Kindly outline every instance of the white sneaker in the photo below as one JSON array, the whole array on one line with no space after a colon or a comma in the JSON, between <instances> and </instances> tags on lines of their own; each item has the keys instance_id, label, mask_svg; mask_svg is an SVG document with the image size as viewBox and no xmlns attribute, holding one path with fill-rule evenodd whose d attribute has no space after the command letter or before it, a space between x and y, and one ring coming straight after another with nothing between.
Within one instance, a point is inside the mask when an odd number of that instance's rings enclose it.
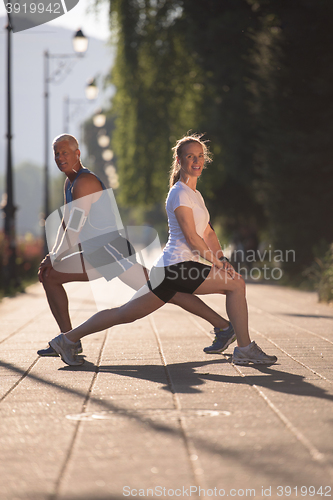
<instances>
[{"instance_id":1,"label":"white sneaker","mask_svg":"<svg viewBox=\"0 0 333 500\"><path fill-rule=\"evenodd\" d=\"M274 364L277 360L277 356L270 356L263 352L261 348L253 341L252 341L246 349L240 349L239 347L235 347L232 358L232 363L236 365L242 365L251 363L256 364Z\"/></svg>"},{"instance_id":2,"label":"white sneaker","mask_svg":"<svg viewBox=\"0 0 333 500\"><path fill-rule=\"evenodd\" d=\"M62 333L56 337L49 342L49 345L60 355L62 360L67 364L72 366L76 366L84 364L84 360L81 360L77 357L78 343L73 343L71 344L66 341L65 337Z\"/></svg>"}]
</instances>

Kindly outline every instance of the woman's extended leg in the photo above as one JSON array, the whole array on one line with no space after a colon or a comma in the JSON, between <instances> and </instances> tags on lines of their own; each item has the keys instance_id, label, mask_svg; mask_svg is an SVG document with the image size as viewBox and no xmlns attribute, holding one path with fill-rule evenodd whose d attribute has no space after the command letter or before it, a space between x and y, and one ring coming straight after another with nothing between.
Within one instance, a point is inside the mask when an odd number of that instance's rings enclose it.
<instances>
[{"instance_id":1,"label":"woman's extended leg","mask_svg":"<svg viewBox=\"0 0 333 500\"><path fill-rule=\"evenodd\" d=\"M138 297L134 296L129 302L122 306L111 309L104 310L97 313L80 325L69 332L65 334L66 338L72 342L78 342L83 337L96 332L101 331L116 325L121 324L129 323L146 316L163 306L165 303L149 290L148 292Z\"/></svg>"},{"instance_id":2,"label":"woman's extended leg","mask_svg":"<svg viewBox=\"0 0 333 500\"><path fill-rule=\"evenodd\" d=\"M201 300L200 298L190 294L182 293L177 293L168 303L176 305L187 311L208 321L212 326L218 329L228 328L229 322L217 313ZM148 270L139 264L135 264L134 266L119 276L120 280L127 285L136 290L142 287L146 283L149 274Z\"/></svg>"}]
</instances>

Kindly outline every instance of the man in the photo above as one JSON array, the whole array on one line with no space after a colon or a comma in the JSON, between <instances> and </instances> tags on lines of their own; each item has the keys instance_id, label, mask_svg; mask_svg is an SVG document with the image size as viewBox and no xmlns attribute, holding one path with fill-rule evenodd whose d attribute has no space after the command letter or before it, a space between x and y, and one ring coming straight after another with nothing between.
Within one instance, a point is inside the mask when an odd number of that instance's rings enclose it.
<instances>
[{"instance_id":1,"label":"man","mask_svg":"<svg viewBox=\"0 0 333 500\"><path fill-rule=\"evenodd\" d=\"M50 252L41 262L38 274L39 280L43 285L51 311L62 333L73 329L69 313L68 297L63 285L70 282L82 282L103 277L108 280L117 277L134 290L140 289L147 281L147 270L136 261L134 248L121 232L122 225L112 190L107 190L99 178L81 164L79 145L75 137L64 133L54 139L53 146L55 161L59 169L66 177L64 186L65 196L65 206L56 239ZM214 326L215 339L212 346L204 350L208 353L218 353L226 349L236 338L231 324L211 309L195 295L177 293L171 302L194 314L204 318ZM58 356L50 346L37 352L42 356ZM109 197L105 191L112 192ZM81 345L78 352L82 352Z\"/></svg>"}]
</instances>

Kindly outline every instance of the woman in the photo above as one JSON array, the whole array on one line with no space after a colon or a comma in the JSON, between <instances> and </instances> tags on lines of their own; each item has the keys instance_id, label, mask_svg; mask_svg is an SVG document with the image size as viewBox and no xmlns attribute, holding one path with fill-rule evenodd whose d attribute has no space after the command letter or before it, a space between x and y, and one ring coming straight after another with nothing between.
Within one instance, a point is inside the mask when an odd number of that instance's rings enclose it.
<instances>
[{"instance_id":1,"label":"woman","mask_svg":"<svg viewBox=\"0 0 333 500\"><path fill-rule=\"evenodd\" d=\"M209 223L209 214L201 195L196 189L197 181L201 174L206 160L210 161L208 148L199 135L188 135L179 140L173 149L174 159L170 179L170 190L166 201L169 229L169 239L163 253L151 271L149 280L146 286L141 288L128 303L123 306L98 312L84 323L64 334L62 333L49 342L50 346L61 356L63 361L70 365L78 365L84 362L77 358L77 343L85 336L118 324L129 323L148 315L161 307L178 292L192 293L200 295L220 293L226 295L226 309L231 322L225 334L232 336L235 330L238 345L234 350L232 359L234 364L271 364L277 361L276 356L268 356L249 338L247 305L245 295L245 284L243 278L237 274L224 256L217 238ZM198 262L200 256L213 265L209 265Z\"/></svg>"}]
</instances>

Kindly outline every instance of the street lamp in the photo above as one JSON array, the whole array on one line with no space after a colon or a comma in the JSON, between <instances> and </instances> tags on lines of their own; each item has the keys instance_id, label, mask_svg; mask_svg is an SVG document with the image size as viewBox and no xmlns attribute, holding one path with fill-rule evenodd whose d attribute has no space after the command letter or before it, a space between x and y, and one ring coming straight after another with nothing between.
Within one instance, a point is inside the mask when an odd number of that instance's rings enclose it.
<instances>
[{"instance_id":1,"label":"street lamp","mask_svg":"<svg viewBox=\"0 0 333 500\"><path fill-rule=\"evenodd\" d=\"M98 136L97 139L98 145L102 148L107 148L105 147L109 146L110 141L110 137L105 134L105 131L104 133Z\"/></svg>"},{"instance_id":2,"label":"street lamp","mask_svg":"<svg viewBox=\"0 0 333 500\"><path fill-rule=\"evenodd\" d=\"M44 219L45 221L49 214L49 166L48 162L49 142L49 87L50 83L60 83L70 72L73 66L69 66L64 63L64 60L71 61L83 55L88 46L88 40L84 36L81 30L78 30L73 37L73 46L76 54L50 54L47 49L44 53L44 139L45 143L44 148ZM59 61L57 68L51 75L50 72L50 59L54 59ZM48 252L46 239L45 235L44 244L44 248L46 255Z\"/></svg>"},{"instance_id":3,"label":"street lamp","mask_svg":"<svg viewBox=\"0 0 333 500\"><path fill-rule=\"evenodd\" d=\"M81 29L74 34L73 39L73 47L75 52L82 55L85 53L88 47L88 40L84 35Z\"/></svg>"},{"instance_id":4,"label":"street lamp","mask_svg":"<svg viewBox=\"0 0 333 500\"><path fill-rule=\"evenodd\" d=\"M89 100L93 100L97 98L98 92L99 90L95 78L94 78L90 80L86 86L85 90L86 98Z\"/></svg>"},{"instance_id":5,"label":"street lamp","mask_svg":"<svg viewBox=\"0 0 333 500\"><path fill-rule=\"evenodd\" d=\"M106 115L102 113L102 110L99 110L93 117L93 124L98 128L102 127L105 125L106 121Z\"/></svg>"},{"instance_id":6,"label":"street lamp","mask_svg":"<svg viewBox=\"0 0 333 500\"><path fill-rule=\"evenodd\" d=\"M74 108L74 114L84 106L87 104L87 100L90 102L97 98L99 89L98 89L95 78L88 81L88 82L85 88L86 99L80 98L71 98L68 96L64 96L64 124L63 129L65 133L69 133L69 125L71 116L70 109L72 105Z\"/></svg>"},{"instance_id":7,"label":"street lamp","mask_svg":"<svg viewBox=\"0 0 333 500\"><path fill-rule=\"evenodd\" d=\"M4 282L5 288L9 289L12 286L17 287L19 283L17 278L16 255L15 213L17 207L14 205L13 182L12 155L11 144L12 137L11 108L11 35L12 29L10 17L8 13L7 36L7 159L6 182L6 193L2 207L4 214L4 230L6 246L6 253L8 257L8 261L4 267Z\"/></svg>"},{"instance_id":8,"label":"street lamp","mask_svg":"<svg viewBox=\"0 0 333 500\"><path fill-rule=\"evenodd\" d=\"M102 156L103 160L107 162L112 160L114 155L112 150L108 149L104 149L102 152Z\"/></svg>"}]
</instances>

